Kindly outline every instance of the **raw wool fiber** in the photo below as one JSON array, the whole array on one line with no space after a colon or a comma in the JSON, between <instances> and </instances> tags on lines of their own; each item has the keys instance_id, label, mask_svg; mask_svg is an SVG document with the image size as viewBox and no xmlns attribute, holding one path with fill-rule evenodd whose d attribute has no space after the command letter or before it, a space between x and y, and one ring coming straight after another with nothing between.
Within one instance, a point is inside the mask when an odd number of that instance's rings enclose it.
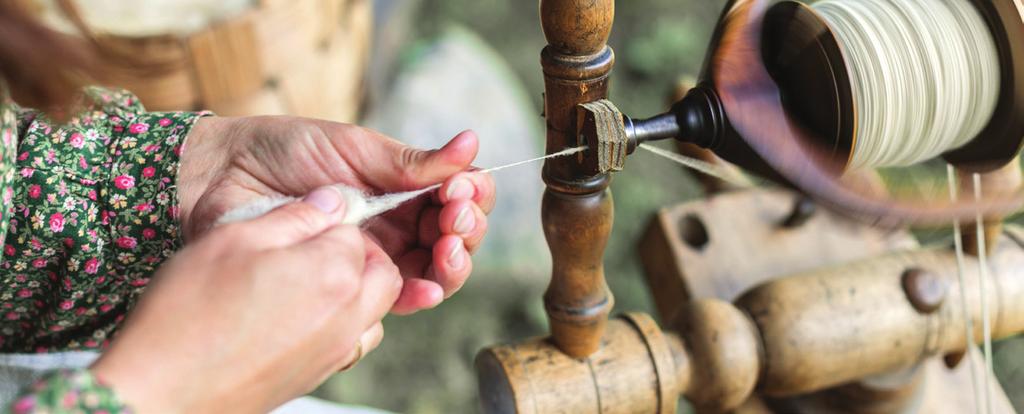
<instances>
[{"instance_id":1,"label":"raw wool fiber","mask_svg":"<svg viewBox=\"0 0 1024 414\"><path fill-rule=\"evenodd\" d=\"M346 203L346 216L342 223L360 225L374 217L394 209L407 202L440 188L440 184L433 185L419 190L388 194L380 196L368 196L361 191L342 184L338 184L333 187L340 191ZM298 201L296 197L265 197L254 201L228 212L217 221L217 225L257 218L283 205ZM585 151L588 147L584 146L565 150L544 156L496 167L481 171L483 173L490 173L550 159L572 155Z\"/></svg>"},{"instance_id":2,"label":"raw wool fiber","mask_svg":"<svg viewBox=\"0 0 1024 414\"><path fill-rule=\"evenodd\" d=\"M361 225L369 219L389 211L405 203L429 192L438 189L440 184L415 191L390 194L381 196L372 197L357 189L344 185L339 184L332 186L339 191L345 202L346 214L342 224ZM298 201L296 197L265 197L257 200L227 213L218 220L218 225L253 219L262 216L283 205Z\"/></svg>"}]
</instances>

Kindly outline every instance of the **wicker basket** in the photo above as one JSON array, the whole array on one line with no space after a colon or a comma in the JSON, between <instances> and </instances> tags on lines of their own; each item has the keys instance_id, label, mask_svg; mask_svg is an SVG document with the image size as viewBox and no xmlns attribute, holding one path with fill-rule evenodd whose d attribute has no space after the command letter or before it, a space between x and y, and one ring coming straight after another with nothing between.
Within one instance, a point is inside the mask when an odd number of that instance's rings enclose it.
<instances>
[{"instance_id":1,"label":"wicker basket","mask_svg":"<svg viewBox=\"0 0 1024 414\"><path fill-rule=\"evenodd\" d=\"M107 83L134 91L149 110L182 110L209 109L221 115L289 114L340 121L353 121L357 115L363 91L362 85L372 32L372 5L370 0L260 0L249 10L188 35L164 35L140 37L106 36L103 42L131 53L148 64L144 67L109 67Z\"/></svg>"}]
</instances>

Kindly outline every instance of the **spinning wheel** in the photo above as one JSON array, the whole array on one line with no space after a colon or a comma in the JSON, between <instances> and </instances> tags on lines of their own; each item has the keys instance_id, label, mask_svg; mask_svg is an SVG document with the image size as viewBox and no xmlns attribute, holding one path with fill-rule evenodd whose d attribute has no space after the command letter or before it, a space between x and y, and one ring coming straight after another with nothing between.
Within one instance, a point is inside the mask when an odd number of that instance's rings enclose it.
<instances>
[{"instance_id":1,"label":"spinning wheel","mask_svg":"<svg viewBox=\"0 0 1024 414\"><path fill-rule=\"evenodd\" d=\"M613 0L541 0L542 25L549 44L543 51L548 153L587 144L590 150L577 156L551 160L545 165L544 228L553 258L553 278L544 300L552 331L552 337L486 349L476 359L484 411L491 413L673 413L680 394L704 412L733 411L754 395L788 398L829 389L868 377L900 371L940 354L953 361L972 343L1024 332L1024 264L1024 246L1001 235L999 219L1024 204L1016 160L1024 139L1024 9L1018 0L870 0L874 8L843 9L855 0L829 0L810 5L794 1L740 0L728 2L715 35L700 83L666 113L645 119L626 117L605 101L614 54L606 44L614 16ZM622 168L622 158L649 141L672 138L696 144L741 167L779 181L848 216L892 229L909 224L940 225L986 220L988 227L962 249L915 250L869 258L834 269L815 270L754 285L733 302L689 298L673 289L654 293L672 330L662 332L649 317L636 313L608 321L613 300L603 278L602 255L613 221L608 173ZM960 172L964 187L978 190L975 200L945 202L896 199L849 184L841 175L859 169L914 163L940 155ZM901 412L915 408L905 403L921 384L907 380L882 403L866 408L842 407L841 412ZM894 56L891 67L879 65L872 49ZM998 287L975 295L963 287L979 284ZM897 49L917 41L923 51ZM872 39L900 39L909 43L868 42ZM939 21L952 24L939 30L926 24ZM900 101L888 92L922 99ZM877 27L853 24L860 21L884 22ZM965 249L977 258L961 257Z\"/></svg>"}]
</instances>

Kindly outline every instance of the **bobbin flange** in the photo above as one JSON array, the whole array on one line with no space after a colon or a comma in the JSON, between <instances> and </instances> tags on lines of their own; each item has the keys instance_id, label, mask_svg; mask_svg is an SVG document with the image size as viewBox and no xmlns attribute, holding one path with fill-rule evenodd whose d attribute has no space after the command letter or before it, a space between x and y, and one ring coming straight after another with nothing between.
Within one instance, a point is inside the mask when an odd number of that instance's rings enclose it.
<instances>
[{"instance_id":1,"label":"bobbin flange","mask_svg":"<svg viewBox=\"0 0 1024 414\"><path fill-rule=\"evenodd\" d=\"M772 6L766 13L762 41L764 63L779 86L786 109L802 126L815 134L826 148L830 148L837 161L848 160L856 145L856 122L859 110L854 103L843 49L825 20L812 8L800 1L784 0ZM1001 167L1014 159L1024 144L1024 39L1024 10L1018 8L1014 0L970 0L989 27L998 51L1001 71L1000 96L992 117L980 133L963 147L945 153L943 157L952 164L980 172L990 171Z\"/></svg>"},{"instance_id":2,"label":"bobbin flange","mask_svg":"<svg viewBox=\"0 0 1024 414\"><path fill-rule=\"evenodd\" d=\"M997 169L1014 160L1024 144L1024 5L1014 0L970 0L979 11L989 28L997 47L1001 70L1001 81L1000 94L996 109L990 121L977 137L963 147L947 153L942 156L952 164L977 172L985 172Z\"/></svg>"}]
</instances>

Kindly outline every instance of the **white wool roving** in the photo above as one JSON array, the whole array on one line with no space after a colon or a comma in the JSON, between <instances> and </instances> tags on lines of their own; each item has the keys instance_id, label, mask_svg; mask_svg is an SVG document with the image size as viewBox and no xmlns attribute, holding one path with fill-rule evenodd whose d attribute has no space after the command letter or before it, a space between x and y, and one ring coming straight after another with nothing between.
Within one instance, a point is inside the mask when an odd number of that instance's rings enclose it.
<instances>
[{"instance_id":1,"label":"white wool roving","mask_svg":"<svg viewBox=\"0 0 1024 414\"><path fill-rule=\"evenodd\" d=\"M440 184L414 191L389 194L381 196L369 196L357 189L344 185L338 184L332 186L340 192L345 202L346 212L343 224L361 225L369 219L394 209L406 202L439 188ZM262 216L283 205L299 201L296 197L264 197L228 212L217 221L217 225L253 219Z\"/></svg>"},{"instance_id":2,"label":"white wool roving","mask_svg":"<svg viewBox=\"0 0 1024 414\"><path fill-rule=\"evenodd\" d=\"M419 190L376 196L368 196L361 191L342 184L333 186L340 191L345 199L347 206L344 223L360 225L369 219L389 211L408 201L440 188L441 184L433 185ZM248 220L261 216L282 205L298 201L296 197L267 197L259 199L228 212L217 221L216 225ZM587 150L587 145L568 149L548 155L479 171L481 173L491 173L549 159L573 155Z\"/></svg>"}]
</instances>

